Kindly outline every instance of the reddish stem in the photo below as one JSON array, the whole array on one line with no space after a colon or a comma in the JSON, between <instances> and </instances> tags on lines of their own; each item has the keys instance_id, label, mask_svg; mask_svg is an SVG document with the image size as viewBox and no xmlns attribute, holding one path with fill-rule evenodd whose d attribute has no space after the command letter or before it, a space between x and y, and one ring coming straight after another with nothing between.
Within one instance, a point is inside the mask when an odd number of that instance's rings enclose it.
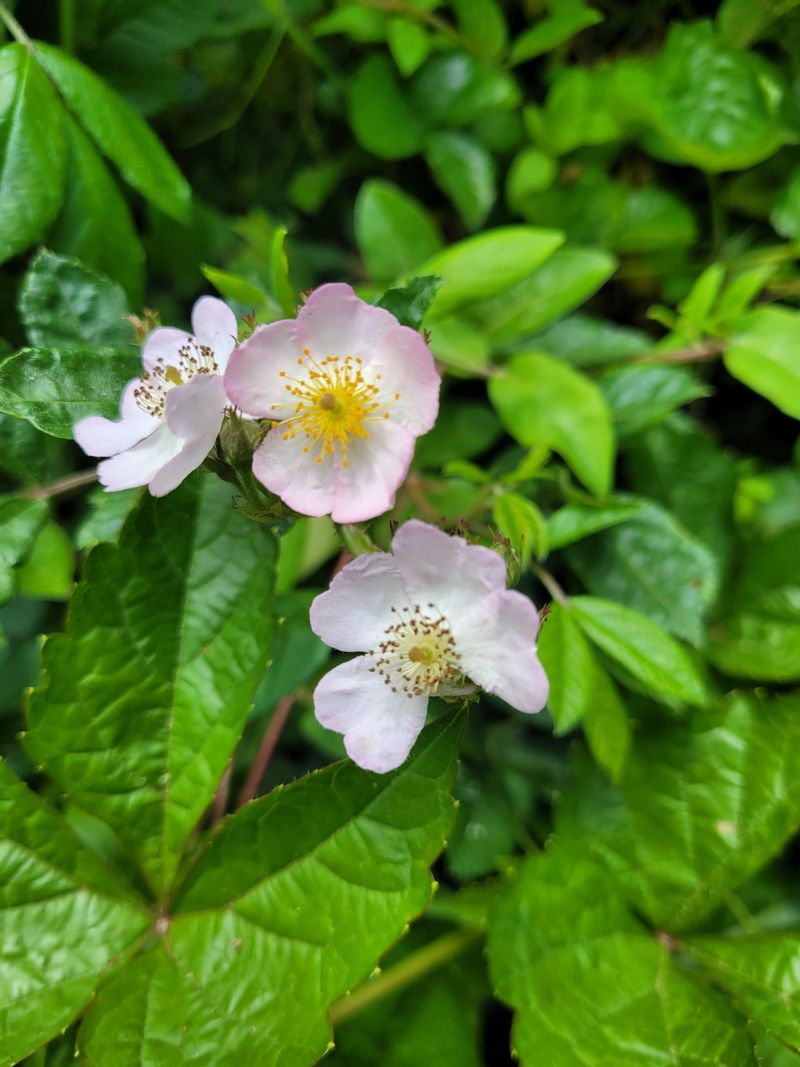
<instances>
[{"instance_id":1,"label":"reddish stem","mask_svg":"<svg viewBox=\"0 0 800 1067\"><path fill-rule=\"evenodd\" d=\"M281 698L265 731L258 751L239 794L236 807L240 808L256 796L262 779L264 775L296 698L291 694Z\"/></svg>"}]
</instances>

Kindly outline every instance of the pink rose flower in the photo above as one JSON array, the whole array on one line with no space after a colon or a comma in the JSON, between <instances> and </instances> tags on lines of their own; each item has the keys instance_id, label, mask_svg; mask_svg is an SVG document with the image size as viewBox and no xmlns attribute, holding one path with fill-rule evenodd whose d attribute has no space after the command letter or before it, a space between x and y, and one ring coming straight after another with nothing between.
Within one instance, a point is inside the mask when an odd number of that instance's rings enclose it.
<instances>
[{"instance_id":1,"label":"pink rose flower","mask_svg":"<svg viewBox=\"0 0 800 1067\"><path fill-rule=\"evenodd\" d=\"M80 420L72 430L76 441L89 456L110 457L98 465L98 477L107 490L116 491L147 484L152 496L162 496L173 490L205 460L214 443L228 406L222 376L236 342L237 322L234 314L223 301L207 296L197 301L192 312L193 335L175 328L157 328L147 337L142 350L144 374L126 385L121 402L121 417L118 422L94 415Z\"/></svg>"},{"instance_id":2,"label":"pink rose flower","mask_svg":"<svg viewBox=\"0 0 800 1067\"><path fill-rule=\"evenodd\" d=\"M231 402L248 415L272 419L272 428L253 457L253 472L263 485L296 511L313 517L330 513L334 521L344 523L362 521L384 513L393 506L396 491L408 472L416 438L431 429L438 411L439 378L428 346L417 332L401 325L389 312L361 301L347 284L326 284L313 292L296 318L260 327L233 353L225 375L225 386Z\"/></svg>"},{"instance_id":3,"label":"pink rose flower","mask_svg":"<svg viewBox=\"0 0 800 1067\"><path fill-rule=\"evenodd\" d=\"M548 681L535 652L540 619L534 606L523 594L505 588L506 568L500 556L490 549L472 545L415 519L397 529L390 553L363 554L351 562L334 579L329 590L315 598L310 609L311 628L326 643L342 651L366 653L330 671L317 685L314 696L316 718L324 726L343 734L347 754L363 768L387 773L403 763L425 722L428 697L462 687L466 678L525 713L536 713L547 703Z\"/></svg>"}]
</instances>

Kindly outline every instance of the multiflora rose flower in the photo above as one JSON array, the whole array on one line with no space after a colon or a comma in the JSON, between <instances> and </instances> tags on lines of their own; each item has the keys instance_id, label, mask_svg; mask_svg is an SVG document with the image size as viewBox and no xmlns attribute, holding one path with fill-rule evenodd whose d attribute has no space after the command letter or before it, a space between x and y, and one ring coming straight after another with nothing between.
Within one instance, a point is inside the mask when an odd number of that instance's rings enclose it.
<instances>
[{"instance_id":1,"label":"multiflora rose flower","mask_svg":"<svg viewBox=\"0 0 800 1067\"><path fill-rule=\"evenodd\" d=\"M202 297L194 306L192 314L192 334L173 328L158 327L147 338L142 348L143 375L129 383L123 392L119 422L93 415L78 422L73 429L75 440L89 456L110 457L98 465L98 477L107 490L116 491L147 484L153 496L162 496L176 488L205 459L214 444L228 406L222 376L236 342L237 326L236 316L225 303L213 297Z\"/></svg>"},{"instance_id":2,"label":"multiflora rose flower","mask_svg":"<svg viewBox=\"0 0 800 1067\"><path fill-rule=\"evenodd\" d=\"M314 690L315 715L322 725L343 734L348 755L363 768L384 773L402 764L425 722L428 697L462 687L466 678L526 714L540 711L547 701L548 681L535 652L540 619L534 606L522 593L506 589L506 565L497 553L413 519L396 530L391 552L359 555L335 577L328 591L314 598L310 613L312 630L326 643L342 651L366 653L328 672Z\"/></svg>"},{"instance_id":3,"label":"multiflora rose flower","mask_svg":"<svg viewBox=\"0 0 800 1067\"><path fill-rule=\"evenodd\" d=\"M296 318L260 327L233 354L224 378L229 399L246 414L271 419L272 427L253 457L253 472L263 485L299 513L317 516L325 514L342 523L362 521L383 513L393 507L396 491L408 472L416 437L430 430L437 415L440 382L429 347L417 332L401 325L389 312L361 301L347 284L326 284L313 292Z\"/></svg>"}]
</instances>

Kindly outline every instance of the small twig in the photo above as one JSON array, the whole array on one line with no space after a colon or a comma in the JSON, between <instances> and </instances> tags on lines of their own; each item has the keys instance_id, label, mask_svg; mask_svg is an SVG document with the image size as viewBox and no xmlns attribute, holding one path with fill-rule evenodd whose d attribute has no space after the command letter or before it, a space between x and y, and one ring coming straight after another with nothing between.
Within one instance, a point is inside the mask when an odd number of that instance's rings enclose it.
<instances>
[{"instance_id":1,"label":"small twig","mask_svg":"<svg viewBox=\"0 0 800 1067\"><path fill-rule=\"evenodd\" d=\"M258 751L239 794L236 807L240 808L256 796L262 779L265 773L295 700L295 694L290 694L281 698L265 731Z\"/></svg>"},{"instance_id":2,"label":"small twig","mask_svg":"<svg viewBox=\"0 0 800 1067\"><path fill-rule=\"evenodd\" d=\"M232 773L232 761L225 771L216 791L212 807L211 818L212 827L222 820L226 813L229 799Z\"/></svg>"},{"instance_id":3,"label":"small twig","mask_svg":"<svg viewBox=\"0 0 800 1067\"><path fill-rule=\"evenodd\" d=\"M536 563L532 562L530 566L541 582L556 602L563 606L569 605L569 597L561 586L551 573L540 565Z\"/></svg>"},{"instance_id":4,"label":"small twig","mask_svg":"<svg viewBox=\"0 0 800 1067\"><path fill-rule=\"evenodd\" d=\"M343 549L338 558L331 573L331 580L346 566L355 558L352 553L346 549Z\"/></svg>"},{"instance_id":5,"label":"small twig","mask_svg":"<svg viewBox=\"0 0 800 1067\"><path fill-rule=\"evenodd\" d=\"M97 480L97 469L92 469L68 475L49 484L28 490L20 494L23 498L37 500L50 498L58 495L62 495L91 484Z\"/></svg>"},{"instance_id":6,"label":"small twig","mask_svg":"<svg viewBox=\"0 0 800 1067\"><path fill-rule=\"evenodd\" d=\"M463 49L479 58L484 58L483 53L471 42L457 31L455 27L434 13L417 7L411 3L407 3L402 0L358 0L363 6L421 22L455 42Z\"/></svg>"},{"instance_id":7,"label":"small twig","mask_svg":"<svg viewBox=\"0 0 800 1067\"><path fill-rule=\"evenodd\" d=\"M711 340L706 342L671 351L644 354L630 361L635 364L696 362L713 359L722 354L726 348L722 340Z\"/></svg>"},{"instance_id":8,"label":"small twig","mask_svg":"<svg viewBox=\"0 0 800 1067\"><path fill-rule=\"evenodd\" d=\"M24 30L21 25L3 3L0 3L0 19L5 25L12 36L16 41L33 52L33 43L31 39Z\"/></svg>"}]
</instances>

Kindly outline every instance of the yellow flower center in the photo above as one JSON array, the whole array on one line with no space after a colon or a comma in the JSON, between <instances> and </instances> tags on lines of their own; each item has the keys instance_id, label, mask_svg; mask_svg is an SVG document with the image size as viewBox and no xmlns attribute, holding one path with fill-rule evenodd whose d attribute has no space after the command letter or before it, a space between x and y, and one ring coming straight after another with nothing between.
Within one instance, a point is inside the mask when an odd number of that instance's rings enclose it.
<instances>
[{"instance_id":1,"label":"yellow flower center","mask_svg":"<svg viewBox=\"0 0 800 1067\"><path fill-rule=\"evenodd\" d=\"M369 670L379 674L393 692L402 692L409 697L433 695L444 684L455 680L461 673L460 662L448 621L430 603L424 607L416 604L413 608L391 609L397 621L386 629L384 638L375 653L374 665Z\"/></svg>"},{"instance_id":2,"label":"yellow flower center","mask_svg":"<svg viewBox=\"0 0 800 1067\"><path fill-rule=\"evenodd\" d=\"M153 416L160 417L164 415L166 396L171 388L184 384L199 375L220 374L212 347L198 343L193 337L178 350L176 363L167 364L163 357L159 358L150 370L145 371L134 390L134 397L138 406L144 411Z\"/></svg>"},{"instance_id":3,"label":"yellow flower center","mask_svg":"<svg viewBox=\"0 0 800 1067\"><path fill-rule=\"evenodd\" d=\"M327 356L317 362L305 348L302 357L298 358L298 373L293 376L281 371L289 397L284 404L272 404L273 428L281 428L283 440L294 439L299 432L306 437L305 452L318 448L315 458L318 464L339 450L344 468L348 466L348 449L352 438L368 439L367 424L388 419L387 404L378 398L381 391L378 373L371 382L365 378L361 359L350 356ZM283 418L277 417L283 408L292 412ZM394 393L394 400L399 399L399 393Z\"/></svg>"}]
</instances>

